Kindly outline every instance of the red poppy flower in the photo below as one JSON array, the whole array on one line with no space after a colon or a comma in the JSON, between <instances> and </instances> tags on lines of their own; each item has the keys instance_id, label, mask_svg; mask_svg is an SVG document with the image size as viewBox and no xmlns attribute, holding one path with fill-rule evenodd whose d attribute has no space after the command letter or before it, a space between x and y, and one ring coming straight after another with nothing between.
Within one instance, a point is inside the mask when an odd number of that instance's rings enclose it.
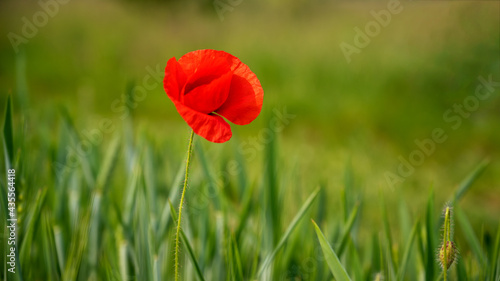
<instances>
[{"instance_id":1,"label":"red poppy flower","mask_svg":"<svg viewBox=\"0 0 500 281\"><path fill-rule=\"evenodd\" d=\"M224 118L237 125L246 125L253 121L260 113L263 102L263 89L256 75L236 57L226 52L207 49L190 52L181 57L178 61L173 57L167 63L164 80L164 88L168 96L173 102L178 112L195 133L212 142L220 143L228 141L232 135L231 128Z\"/></svg>"}]
</instances>

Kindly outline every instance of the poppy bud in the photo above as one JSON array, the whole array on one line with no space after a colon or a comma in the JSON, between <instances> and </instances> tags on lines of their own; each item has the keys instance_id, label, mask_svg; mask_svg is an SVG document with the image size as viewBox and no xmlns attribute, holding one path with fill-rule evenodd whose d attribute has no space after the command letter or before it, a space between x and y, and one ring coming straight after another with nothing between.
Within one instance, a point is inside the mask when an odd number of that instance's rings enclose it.
<instances>
[{"instance_id":1,"label":"poppy bud","mask_svg":"<svg viewBox=\"0 0 500 281\"><path fill-rule=\"evenodd\" d=\"M455 244L451 241L448 241L447 244L446 251L446 255L447 257L445 262L444 245L444 243L441 247L439 253L439 260L442 268L444 268L445 263L446 261L446 267L448 270L455 260L457 251Z\"/></svg>"}]
</instances>

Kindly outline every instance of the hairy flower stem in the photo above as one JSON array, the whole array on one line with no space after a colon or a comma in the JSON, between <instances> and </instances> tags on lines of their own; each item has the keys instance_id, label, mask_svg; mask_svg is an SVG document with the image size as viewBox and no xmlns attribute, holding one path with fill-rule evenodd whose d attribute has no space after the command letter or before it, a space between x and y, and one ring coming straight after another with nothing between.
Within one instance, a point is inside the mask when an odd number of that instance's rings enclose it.
<instances>
[{"instance_id":1,"label":"hairy flower stem","mask_svg":"<svg viewBox=\"0 0 500 281\"><path fill-rule=\"evenodd\" d=\"M445 215L444 230L443 239L444 239L443 243L444 247L443 246L444 258L443 269L444 277L444 281L448 280L447 279L447 275L448 265L447 260L448 262L448 255L451 254L447 251L448 249L448 243L451 242L450 239L450 208L446 207Z\"/></svg>"},{"instance_id":2,"label":"hairy flower stem","mask_svg":"<svg viewBox=\"0 0 500 281\"><path fill-rule=\"evenodd\" d=\"M189 142L187 158L186 164L185 175L184 183L180 202L179 205L178 218L177 223L175 243L175 280L178 281L179 279L179 256L180 236L181 224L182 210L184 201L185 193L187 187L189 168L191 158L194 133L194 131L191 131Z\"/></svg>"}]
</instances>

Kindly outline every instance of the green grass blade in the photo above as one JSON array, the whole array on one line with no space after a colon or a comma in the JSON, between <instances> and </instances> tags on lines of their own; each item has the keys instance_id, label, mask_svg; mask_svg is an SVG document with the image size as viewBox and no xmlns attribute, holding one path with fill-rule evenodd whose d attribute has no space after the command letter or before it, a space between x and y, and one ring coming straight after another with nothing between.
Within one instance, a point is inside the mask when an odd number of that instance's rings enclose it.
<instances>
[{"instance_id":1,"label":"green grass blade","mask_svg":"<svg viewBox=\"0 0 500 281\"><path fill-rule=\"evenodd\" d=\"M281 229L281 220L282 216L281 206L279 198L279 188L277 176L277 147L275 141L276 137L275 133L272 129L271 132L270 142L266 146L264 179L265 183L265 194L266 210L265 214L268 233L273 246L277 243Z\"/></svg>"},{"instance_id":2,"label":"green grass blade","mask_svg":"<svg viewBox=\"0 0 500 281\"><path fill-rule=\"evenodd\" d=\"M469 280L467 276L467 274L464 263L463 259L459 258L458 257L456 264L456 269L457 281L465 281ZM496 281L493 279L491 279L491 281Z\"/></svg>"},{"instance_id":3,"label":"green grass blade","mask_svg":"<svg viewBox=\"0 0 500 281\"><path fill-rule=\"evenodd\" d=\"M349 211L353 204L353 196L355 185L355 180L354 173L352 165L352 161L349 159L346 164L346 168L344 172L344 187L341 192L342 192L341 196L344 216L344 222L347 222L348 220ZM342 255L337 251L340 257Z\"/></svg>"},{"instance_id":4,"label":"green grass blade","mask_svg":"<svg viewBox=\"0 0 500 281\"><path fill-rule=\"evenodd\" d=\"M47 192L47 189L39 189L34 201L26 218L26 227L24 237L21 243L19 259L20 257L21 264L29 264L29 259L31 255L32 247L34 236L38 234L36 227L39 223L41 210L44 203Z\"/></svg>"},{"instance_id":5,"label":"green grass blade","mask_svg":"<svg viewBox=\"0 0 500 281\"><path fill-rule=\"evenodd\" d=\"M203 172L208 183L209 194L213 195L215 196L211 196L211 200L213 203L216 210L220 210L221 206L221 196L223 194L219 189L216 179L210 165L207 160L203 149L200 142L195 142L194 147L200 164Z\"/></svg>"},{"instance_id":6,"label":"green grass blade","mask_svg":"<svg viewBox=\"0 0 500 281\"><path fill-rule=\"evenodd\" d=\"M357 203L351 212L346 223L346 225L342 234L340 242L337 251L336 251L339 257L341 257L347 244L348 240L350 234L356 218L357 216L358 211L359 207L359 203Z\"/></svg>"},{"instance_id":7,"label":"green grass blade","mask_svg":"<svg viewBox=\"0 0 500 281\"><path fill-rule=\"evenodd\" d=\"M349 281L351 280L346 271L340 262L337 256L329 244L327 240L323 234L320 229L314 221L312 221L318 238L324 255L331 272L337 281Z\"/></svg>"},{"instance_id":8,"label":"green grass blade","mask_svg":"<svg viewBox=\"0 0 500 281\"><path fill-rule=\"evenodd\" d=\"M139 179L142 173L142 170L136 156L134 159L135 162L128 180L127 179L127 184L124 195L125 199L123 214L123 221L127 227L131 225L132 216L134 212L136 204L136 200L137 193L139 189Z\"/></svg>"},{"instance_id":9,"label":"green grass blade","mask_svg":"<svg viewBox=\"0 0 500 281\"><path fill-rule=\"evenodd\" d=\"M71 137L70 139L74 146L82 143L82 140L67 109L61 107L61 114L65 125ZM86 181L89 186L95 186L95 178L91 166L89 159L90 155L88 154L81 155L77 154L81 170L82 170L84 177Z\"/></svg>"},{"instance_id":10,"label":"green grass blade","mask_svg":"<svg viewBox=\"0 0 500 281\"><path fill-rule=\"evenodd\" d=\"M9 94L6 105L5 112L3 131L3 137L5 164L6 169L10 169L13 168L14 154L14 144L13 129L12 108L12 104L11 97Z\"/></svg>"},{"instance_id":11,"label":"green grass blade","mask_svg":"<svg viewBox=\"0 0 500 281\"><path fill-rule=\"evenodd\" d=\"M252 259L252 263L250 276L252 276L252 277L256 275L258 267L258 263L260 254L260 251L262 243L262 235L258 235L254 255Z\"/></svg>"},{"instance_id":12,"label":"green grass blade","mask_svg":"<svg viewBox=\"0 0 500 281\"><path fill-rule=\"evenodd\" d=\"M376 234L377 233L373 233L372 232L370 249L371 253L369 256L370 260L370 271L373 272L381 272L382 268L382 261L381 254L380 245L378 237Z\"/></svg>"},{"instance_id":13,"label":"green grass blade","mask_svg":"<svg viewBox=\"0 0 500 281\"><path fill-rule=\"evenodd\" d=\"M122 280L129 280L129 272L128 274L129 269L128 264L129 264L128 259L128 245L127 240L123 239L120 234L120 236L117 240L117 246L119 253L118 252L119 265L119 269L120 275Z\"/></svg>"},{"instance_id":14,"label":"green grass blade","mask_svg":"<svg viewBox=\"0 0 500 281\"><path fill-rule=\"evenodd\" d=\"M64 270L66 261L64 245L63 236L61 228L57 225L56 224L53 228L54 242L55 245L58 262L59 267L61 271Z\"/></svg>"},{"instance_id":15,"label":"green grass blade","mask_svg":"<svg viewBox=\"0 0 500 281\"><path fill-rule=\"evenodd\" d=\"M147 198L147 203L149 207L150 211L154 216L156 220L158 212L157 203L157 185L155 176L156 172L156 166L153 159L153 155L152 148L147 144L144 150L144 159L143 161L144 165L143 178L144 186L146 190ZM153 229L156 230L156 228Z\"/></svg>"},{"instance_id":16,"label":"green grass blade","mask_svg":"<svg viewBox=\"0 0 500 281\"><path fill-rule=\"evenodd\" d=\"M490 280L496 280L498 274L500 274L499 263L500 242L500 225L498 228L494 246L492 258L491 256L491 273Z\"/></svg>"},{"instance_id":17,"label":"green grass blade","mask_svg":"<svg viewBox=\"0 0 500 281\"><path fill-rule=\"evenodd\" d=\"M96 187L98 190L102 190L106 187L111 173L115 165L120 145L119 137L115 137L110 144L102 164L99 169L99 173L97 177L96 183Z\"/></svg>"},{"instance_id":18,"label":"green grass blade","mask_svg":"<svg viewBox=\"0 0 500 281\"><path fill-rule=\"evenodd\" d=\"M169 204L165 203L156 229L157 237L157 241L159 245L159 242L164 236L167 232L168 226L171 220L171 209ZM180 165L171 187L169 195L170 200L171 200L175 203L181 199L179 194L181 189L185 174L185 165Z\"/></svg>"},{"instance_id":19,"label":"green grass blade","mask_svg":"<svg viewBox=\"0 0 500 281\"><path fill-rule=\"evenodd\" d=\"M412 228L411 222L412 222L409 212L408 207L408 203L402 198L401 194L398 194L398 209L399 217L400 231L402 239L400 240L402 245L404 245L407 241L404 239L409 239Z\"/></svg>"},{"instance_id":20,"label":"green grass blade","mask_svg":"<svg viewBox=\"0 0 500 281\"><path fill-rule=\"evenodd\" d=\"M357 280L363 280L365 279L364 274L362 268L361 261L359 255L358 250L355 245L353 240L349 237L348 257L350 258L351 269L351 275L354 275L356 281Z\"/></svg>"},{"instance_id":21,"label":"green grass blade","mask_svg":"<svg viewBox=\"0 0 500 281\"><path fill-rule=\"evenodd\" d=\"M90 206L80 218L78 228L77 230L71 238L71 242L69 248L68 254L68 258L66 262L66 266L62 274L62 280L75 280L81 267L83 256L87 247L88 242L88 238L90 226L90 222L92 206Z\"/></svg>"},{"instance_id":22,"label":"green grass blade","mask_svg":"<svg viewBox=\"0 0 500 281\"><path fill-rule=\"evenodd\" d=\"M456 202L460 200L469 189L475 181L484 171L489 164L489 160L485 159L460 183L454 195L453 200Z\"/></svg>"},{"instance_id":23,"label":"green grass blade","mask_svg":"<svg viewBox=\"0 0 500 281\"><path fill-rule=\"evenodd\" d=\"M231 240L233 255L233 266L235 270L236 274L235 275L237 276L236 280L244 280L243 275L243 271L242 267L241 258L236 240L234 236L232 234L231 236Z\"/></svg>"},{"instance_id":24,"label":"green grass blade","mask_svg":"<svg viewBox=\"0 0 500 281\"><path fill-rule=\"evenodd\" d=\"M244 158L240 150L236 144L241 142L234 142L233 141L235 153L234 151L235 158L234 162L235 161L237 169L237 175L239 191L239 196L240 200L243 200L243 197L245 193L245 190L249 188L249 186L246 173L246 167L245 163Z\"/></svg>"},{"instance_id":25,"label":"green grass blade","mask_svg":"<svg viewBox=\"0 0 500 281\"><path fill-rule=\"evenodd\" d=\"M419 221L417 220L412 228L410 236L405 246L405 248L403 256L400 267L399 268L398 280L404 280L405 278L405 274L407 265L410 258L414 239L420 227Z\"/></svg>"},{"instance_id":26,"label":"green grass blade","mask_svg":"<svg viewBox=\"0 0 500 281\"><path fill-rule=\"evenodd\" d=\"M243 197L242 210L239 217L239 223L235 233L235 237L237 241L239 241L244 227L248 225L248 219L250 218L251 212L252 202L252 198L254 187L254 185L250 185L252 186L247 187L245 193Z\"/></svg>"},{"instance_id":27,"label":"green grass blade","mask_svg":"<svg viewBox=\"0 0 500 281\"><path fill-rule=\"evenodd\" d=\"M425 227L426 225L426 253L425 274L426 278L425 280L429 281L434 280L436 264L435 253L437 246L435 238L436 233L434 215L435 217L434 200L434 195L432 189L427 205L426 222Z\"/></svg>"},{"instance_id":28,"label":"green grass blade","mask_svg":"<svg viewBox=\"0 0 500 281\"><path fill-rule=\"evenodd\" d=\"M424 265L426 264L426 256L424 243L422 235L422 231L424 230L419 230L421 231L417 231L417 248L419 255L421 264Z\"/></svg>"},{"instance_id":29,"label":"green grass blade","mask_svg":"<svg viewBox=\"0 0 500 281\"><path fill-rule=\"evenodd\" d=\"M99 250L99 246L101 239L99 231L99 224L101 209L102 195L100 192L96 192L93 194L92 205L89 230L88 238L88 248L87 261L89 266L92 271L95 271L97 265Z\"/></svg>"},{"instance_id":30,"label":"green grass blade","mask_svg":"<svg viewBox=\"0 0 500 281\"><path fill-rule=\"evenodd\" d=\"M478 238L475 234L472 226L466 216L460 208L455 207L455 211L456 217L464 236L466 239L473 253L476 257L481 267L486 268L486 259L485 255Z\"/></svg>"},{"instance_id":31,"label":"green grass blade","mask_svg":"<svg viewBox=\"0 0 500 281\"><path fill-rule=\"evenodd\" d=\"M153 277L153 281L160 281L161 279L161 272L159 262L158 256L155 255L153 259L153 270L154 274Z\"/></svg>"},{"instance_id":32,"label":"green grass blade","mask_svg":"<svg viewBox=\"0 0 500 281\"><path fill-rule=\"evenodd\" d=\"M153 280L154 273L153 270L153 252L151 243L152 239L150 231L150 227L149 223L148 214L149 213L147 208L145 195L142 189L140 189L136 197L137 204L136 213L134 218L135 232L135 239L134 243L135 247L135 251L137 255L140 268L138 274L136 274L138 280Z\"/></svg>"},{"instance_id":33,"label":"green grass blade","mask_svg":"<svg viewBox=\"0 0 500 281\"><path fill-rule=\"evenodd\" d=\"M388 271L389 279L392 279L391 280L396 278L396 273L397 269L396 264L396 259L392 248L393 244L393 242L390 225L385 202L382 197L381 203L382 201L382 219L384 232L385 244L388 257L387 259Z\"/></svg>"},{"instance_id":34,"label":"green grass blade","mask_svg":"<svg viewBox=\"0 0 500 281\"><path fill-rule=\"evenodd\" d=\"M284 245L287 240L300 221L305 215L307 211L311 206L318 194L320 190L319 186L307 199L301 208L288 227L275 248L271 254L267 256L260 268L257 275L259 278L263 273L264 271L274 258L278 252Z\"/></svg>"}]
</instances>

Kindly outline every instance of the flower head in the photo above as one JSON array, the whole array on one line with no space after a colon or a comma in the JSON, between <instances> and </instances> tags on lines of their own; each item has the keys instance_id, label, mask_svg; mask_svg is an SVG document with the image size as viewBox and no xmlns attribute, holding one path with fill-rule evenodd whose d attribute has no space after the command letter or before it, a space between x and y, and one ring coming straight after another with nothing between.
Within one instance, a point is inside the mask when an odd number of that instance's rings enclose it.
<instances>
[{"instance_id":1,"label":"flower head","mask_svg":"<svg viewBox=\"0 0 500 281\"><path fill-rule=\"evenodd\" d=\"M253 121L260 113L263 102L263 89L256 75L236 57L226 52L207 49L190 52L181 57L178 61L173 57L169 60L165 69L164 88L168 96L172 101L180 115L194 131L195 133L212 142L220 143L228 141L232 135L231 128L225 119L237 125L246 125Z\"/></svg>"},{"instance_id":2,"label":"flower head","mask_svg":"<svg viewBox=\"0 0 500 281\"><path fill-rule=\"evenodd\" d=\"M454 262L456 258L457 254L457 250L455 244L451 241L447 241L446 252L446 260L445 257L445 247L443 243L441 247L440 246L439 255L439 261L442 268L445 269L443 268L449 269Z\"/></svg>"}]
</instances>

